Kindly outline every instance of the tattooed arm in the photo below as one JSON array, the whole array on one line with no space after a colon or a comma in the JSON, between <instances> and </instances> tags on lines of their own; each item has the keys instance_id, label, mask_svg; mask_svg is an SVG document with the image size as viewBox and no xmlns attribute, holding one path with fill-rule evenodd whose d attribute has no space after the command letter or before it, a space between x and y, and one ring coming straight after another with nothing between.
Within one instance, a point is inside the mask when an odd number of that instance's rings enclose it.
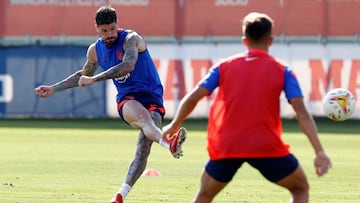
<instances>
[{"instance_id":1,"label":"tattooed arm","mask_svg":"<svg viewBox=\"0 0 360 203\"><path fill-rule=\"evenodd\" d=\"M105 80L110 79L121 77L134 70L136 62L138 58L138 52L144 51L146 48L145 42L143 38L135 32L130 32L126 37L126 38L123 45L125 53L122 62L110 68L109 69L94 76L89 77L87 76L81 76L79 82L79 86L83 87L84 86L92 85L96 82Z\"/></svg>"},{"instance_id":2,"label":"tattooed arm","mask_svg":"<svg viewBox=\"0 0 360 203\"><path fill-rule=\"evenodd\" d=\"M44 85L42 85L36 88L35 91L37 95L43 98L49 97L56 93L57 92L61 91L78 86L78 82L81 75L92 76L95 72L97 68L97 60L96 53L95 44L91 44L88 49L87 52L87 59L83 67L83 69L76 72L71 75L65 79L54 84L50 86Z\"/></svg>"}]
</instances>

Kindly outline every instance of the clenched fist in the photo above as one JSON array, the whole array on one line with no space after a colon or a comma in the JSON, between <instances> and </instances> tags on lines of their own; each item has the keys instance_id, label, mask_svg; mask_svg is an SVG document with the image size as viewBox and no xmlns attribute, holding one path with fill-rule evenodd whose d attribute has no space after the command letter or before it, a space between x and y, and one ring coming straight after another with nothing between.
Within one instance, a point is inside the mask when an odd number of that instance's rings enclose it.
<instances>
[{"instance_id":1,"label":"clenched fist","mask_svg":"<svg viewBox=\"0 0 360 203\"><path fill-rule=\"evenodd\" d=\"M40 86L36 88L35 87L35 92L38 96L42 98L46 98L51 96L55 93L55 89L51 86L42 85Z\"/></svg>"},{"instance_id":2,"label":"clenched fist","mask_svg":"<svg viewBox=\"0 0 360 203\"><path fill-rule=\"evenodd\" d=\"M95 81L92 77L86 76L81 76L79 79L78 83L79 87L82 87L89 86L95 83Z\"/></svg>"}]
</instances>

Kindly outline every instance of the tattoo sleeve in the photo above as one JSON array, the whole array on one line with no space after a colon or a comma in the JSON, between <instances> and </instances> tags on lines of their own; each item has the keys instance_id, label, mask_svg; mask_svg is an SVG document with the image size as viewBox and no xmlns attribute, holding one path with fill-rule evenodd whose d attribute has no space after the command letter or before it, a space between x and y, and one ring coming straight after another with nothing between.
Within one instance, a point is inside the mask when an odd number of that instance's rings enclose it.
<instances>
[{"instance_id":1,"label":"tattoo sleeve","mask_svg":"<svg viewBox=\"0 0 360 203\"><path fill-rule=\"evenodd\" d=\"M78 85L79 78L82 76L80 75L93 76L98 66L95 64L89 62L89 60L87 60L82 70L80 70L74 73L65 79L54 84L51 86L54 88L55 92L58 92L63 91L67 89L77 87Z\"/></svg>"},{"instance_id":2,"label":"tattoo sleeve","mask_svg":"<svg viewBox=\"0 0 360 203\"><path fill-rule=\"evenodd\" d=\"M124 45L125 51L124 57L122 62L99 74L95 77L95 81L99 81L116 78L120 77L125 75L133 70L138 57L138 49L136 44L136 40L138 40L134 37L130 37L125 43Z\"/></svg>"},{"instance_id":3,"label":"tattoo sleeve","mask_svg":"<svg viewBox=\"0 0 360 203\"><path fill-rule=\"evenodd\" d=\"M78 86L78 81L81 75L82 70L79 70L71 75L67 78L51 86L54 88L55 92L63 91L64 90Z\"/></svg>"}]
</instances>

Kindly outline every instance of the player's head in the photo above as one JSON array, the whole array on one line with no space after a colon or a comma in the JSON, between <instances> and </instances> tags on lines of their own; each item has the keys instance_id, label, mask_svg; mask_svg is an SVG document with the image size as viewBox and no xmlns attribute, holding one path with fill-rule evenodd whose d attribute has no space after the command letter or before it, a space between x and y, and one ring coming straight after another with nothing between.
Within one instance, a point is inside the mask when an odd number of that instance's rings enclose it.
<instances>
[{"instance_id":1,"label":"player's head","mask_svg":"<svg viewBox=\"0 0 360 203\"><path fill-rule=\"evenodd\" d=\"M272 34L273 20L267 15L262 13L252 12L245 16L243 20L242 25L243 38L246 39L246 42L248 46L252 46L263 45L267 46L271 45L272 41Z\"/></svg>"},{"instance_id":2,"label":"player's head","mask_svg":"<svg viewBox=\"0 0 360 203\"><path fill-rule=\"evenodd\" d=\"M101 38L105 41L105 43L109 45L113 44L117 37L117 32L118 28L117 23L117 17L116 10L110 6L108 5L104 5L97 10L95 15L96 29Z\"/></svg>"},{"instance_id":3,"label":"player's head","mask_svg":"<svg viewBox=\"0 0 360 203\"><path fill-rule=\"evenodd\" d=\"M105 5L101 7L96 11L95 20L95 21L97 25L98 26L106 24L117 23L117 17L116 10L109 5Z\"/></svg>"}]
</instances>

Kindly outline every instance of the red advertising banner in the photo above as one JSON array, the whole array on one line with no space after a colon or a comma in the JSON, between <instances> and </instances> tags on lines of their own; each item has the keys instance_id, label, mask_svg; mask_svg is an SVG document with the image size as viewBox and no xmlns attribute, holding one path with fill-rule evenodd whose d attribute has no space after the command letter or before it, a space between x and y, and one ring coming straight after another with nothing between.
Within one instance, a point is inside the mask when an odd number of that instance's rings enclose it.
<instances>
[{"instance_id":1,"label":"red advertising banner","mask_svg":"<svg viewBox=\"0 0 360 203\"><path fill-rule=\"evenodd\" d=\"M145 36L173 37L214 36L241 36L241 20L248 13L254 11L267 13L275 20L274 34L290 36L352 36L360 34L360 19L358 15L360 0L248 0L1 0L0 5L0 36L81 36L92 36L96 34L94 28L94 13L100 5L109 4L118 10L119 25L124 28L136 30Z\"/></svg>"},{"instance_id":2,"label":"red advertising banner","mask_svg":"<svg viewBox=\"0 0 360 203\"><path fill-rule=\"evenodd\" d=\"M119 26L129 29L133 29L144 35L150 36L154 35L159 36L172 36L174 29L174 18L175 1L171 0L79 0L1 0L0 8L5 11L0 13L0 19L5 19L1 27L0 35L11 36L23 36L27 35L38 36L59 36L63 35L70 36L92 36L96 35L94 24L94 15L97 9L102 5L107 3L113 6L117 10Z\"/></svg>"},{"instance_id":3,"label":"red advertising banner","mask_svg":"<svg viewBox=\"0 0 360 203\"><path fill-rule=\"evenodd\" d=\"M274 35L301 36L312 36L316 35L329 36L351 36L360 33L360 18L357 17L360 9L360 1L355 0L284 0L202 0L200 1L186 1L184 8L184 29L182 34L185 36L237 36L241 35L241 22L243 17L250 12L262 12L268 14L275 22Z\"/></svg>"}]
</instances>

